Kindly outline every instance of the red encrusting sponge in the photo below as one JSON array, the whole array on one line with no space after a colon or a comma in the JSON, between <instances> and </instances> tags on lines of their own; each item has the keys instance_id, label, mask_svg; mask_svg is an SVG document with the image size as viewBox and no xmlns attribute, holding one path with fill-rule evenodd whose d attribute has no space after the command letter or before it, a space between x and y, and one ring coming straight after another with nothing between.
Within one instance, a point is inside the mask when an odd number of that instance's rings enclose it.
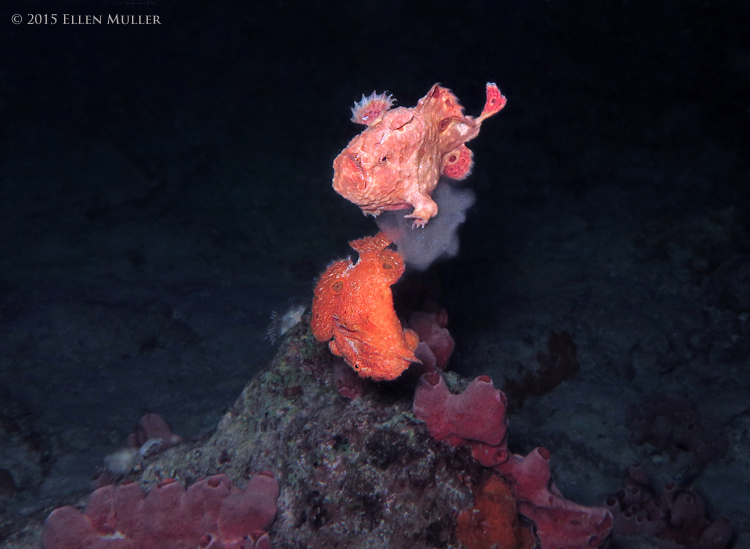
<instances>
[{"instance_id":1,"label":"red encrusting sponge","mask_svg":"<svg viewBox=\"0 0 750 549\"><path fill-rule=\"evenodd\" d=\"M264 472L253 476L243 490L235 487L226 475L220 474L198 481L186 490L180 482L170 479L155 485L146 496L137 483L125 483L118 487L107 485L93 492L89 498L85 514L70 505L54 510L46 520L43 537L45 548L50 549L79 549L89 547L100 549L163 549L167 547L198 547L206 549L270 549L271 543L266 531L276 518L279 483L270 473Z\"/></svg>"}]
</instances>

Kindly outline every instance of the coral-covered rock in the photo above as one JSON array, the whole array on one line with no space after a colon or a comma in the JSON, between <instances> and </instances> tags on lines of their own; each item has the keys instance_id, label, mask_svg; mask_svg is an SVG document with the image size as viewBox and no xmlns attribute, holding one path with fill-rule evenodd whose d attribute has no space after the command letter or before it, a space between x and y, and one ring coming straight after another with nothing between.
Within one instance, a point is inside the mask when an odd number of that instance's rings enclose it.
<instances>
[{"instance_id":1,"label":"coral-covered rock","mask_svg":"<svg viewBox=\"0 0 750 549\"><path fill-rule=\"evenodd\" d=\"M265 532L275 519L279 488L278 481L267 472L252 477L243 491L235 487L226 475L217 475L198 481L186 490L180 482L166 481L154 486L146 496L137 484L131 483L116 487L109 485L94 491L89 498L85 514L70 506L55 509L45 523L44 542L46 549L79 549L87 546L105 549L162 549L166 547L195 547L259 549L270 544Z\"/></svg>"},{"instance_id":2,"label":"coral-covered rock","mask_svg":"<svg viewBox=\"0 0 750 549\"><path fill-rule=\"evenodd\" d=\"M497 447L477 441L455 446L433 439L424 421L416 420L413 414L413 394L409 387L400 383L371 384L363 394L352 400L342 398L334 385L333 355L311 334L307 317L285 337L273 362L249 383L208 440L183 444L146 461L138 483L152 489L172 477L192 483L185 495L191 494L197 478L222 472L236 484L244 482L248 470L273 470L280 482L279 511L269 533L276 548L387 547L391 549L458 549L456 510L473 507L475 499L471 488L478 486L494 472L473 459L478 447L505 449L505 434ZM501 396L486 377L473 381L473 389L446 396L460 399L467 393L498 407L492 417L498 428L505 428ZM467 387L470 382L450 372L438 376L448 388ZM91 527L91 521L78 511L68 508L78 523L75 527ZM256 549L263 549L269 538L250 532ZM213 507L205 515L208 524L219 523L219 512ZM207 547L218 547L220 535L200 540ZM101 523L112 528L108 513L100 513ZM130 521L139 514L117 515ZM142 496L142 490L136 485L129 485Z\"/></svg>"},{"instance_id":3,"label":"coral-covered rock","mask_svg":"<svg viewBox=\"0 0 750 549\"><path fill-rule=\"evenodd\" d=\"M361 396L364 391L366 380L361 377L340 358L337 357L334 361L334 381L337 391L346 398L353 399Z\"/></svg>"},{"instance_id":4,"label":"coral-covered rock","mask_svg":"<svg viewBox=\"0 0 750 549\"><path fill-rule=\"evenodd\" d=\"M269 533L276 548L387 547L391 549L427 549L455 547L456 510L472 505L471 488L487 474L466 448L448 446L431 438L423 422L415 420L411 412L413 389L400 383L374 383L365 380L367 388L357 399L342 398L335 385L334 356L310 332L307 315L281 342L279 352L272 363L249 383L208 441L183 444L146 461L140 482L149 487L170 476L186 480L221 471L237 483L247 475L246 470L273 470L280 480L279 513Z\"/></svg>"}]
</instances>

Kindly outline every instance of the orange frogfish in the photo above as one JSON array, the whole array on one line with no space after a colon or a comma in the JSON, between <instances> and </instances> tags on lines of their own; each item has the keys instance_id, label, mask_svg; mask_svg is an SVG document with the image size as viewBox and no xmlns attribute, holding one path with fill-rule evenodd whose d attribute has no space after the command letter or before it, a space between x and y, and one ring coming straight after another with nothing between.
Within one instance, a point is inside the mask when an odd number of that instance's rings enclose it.
<instances>
[{"instance_id":1,"label":"orange frogfish","mask_svg":"<svg viewBox=\"0 0 750 549\"><path fill-rule=\"evenodd\" d=\"M353 139L334 161L333 187L335 191L361 208L364 213L376 216L385 211L398 210L413 207L413 211L405 217L413 219L413 227L423 227L438 211L438 207L431 197L441 175L460 181L470 174L473 164L472 153L464 144L478 136L483 121L503 109L507 101L494 83L486 83L486 103L479 117L465 116L456 96L448 89L435 84L414 108L392 108L392 97L376 93L354 105L352 121L369 126Z\"/></svg>"},{"instance_id":2,"label":"orange frogfish","mask_svg":"<svg viewBox=\"0 0 750 549\"><path fill-rule=\"evenodd\" d=\"M329 341L329 348L333 354L342 357L360 376L380 380L394 380L413 362L420 362L413 353L419 342L418 335L412 330L403 328L395 312L391 287L403 274L405 267L403 258L397 251L387 248L392 242L381 232L374 236L351 241L350 245L360 256L355 264L349 258L332 263L321 276L315 288L312 309L311 329L314 336L321 342Z\"/></svg>"}]
</instances>

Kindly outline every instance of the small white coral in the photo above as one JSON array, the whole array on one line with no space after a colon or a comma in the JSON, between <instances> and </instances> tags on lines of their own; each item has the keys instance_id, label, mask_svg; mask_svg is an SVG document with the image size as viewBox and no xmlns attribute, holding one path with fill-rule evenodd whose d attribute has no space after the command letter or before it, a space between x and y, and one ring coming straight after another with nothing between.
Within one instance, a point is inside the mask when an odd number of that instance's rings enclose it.
<instances>
[{"instance_id":1,"label":"small white coral","mask_svg":"<svg viewBox=\"0 0 750 549\"><path fill-rule=\"evenodd\" d=\"M112 477L117 478L127 475L133 468L140 464L141 458L138 449L126 447L106 456L104 460L105 469Z\"/></svg>"},{"instance_id":2,"label":"small white coral","mask_svg":"<svg viewBox=\"0 0 750 549\"><path fill-rule=\"evenodd\" d=\"M274 310L271 314L271 321L266 332L266 338L272 343L285 334L300 322L307 308L306 304L294 303L283 313L279 313Z\"/></svg>"}]
</instances>

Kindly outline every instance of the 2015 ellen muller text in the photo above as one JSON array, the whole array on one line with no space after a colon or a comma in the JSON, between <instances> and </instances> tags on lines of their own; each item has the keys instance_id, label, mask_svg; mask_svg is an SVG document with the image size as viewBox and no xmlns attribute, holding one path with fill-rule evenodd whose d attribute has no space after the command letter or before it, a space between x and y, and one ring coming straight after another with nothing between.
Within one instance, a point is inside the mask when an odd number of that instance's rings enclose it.
<instances>
[{"instance_id":1,"label":"2015 ellen muller text","mask_svg":"<svg viewBox=\"0 0 750 549\"><path fill-rule=\"evenodd\" d=\"M161 24L159 15L137 15L109 14L105 16L101 15L90 15L62 14L61 21L65 25L157 25ZM55 24L59 21L57 14L46 14L41 16L29 15L30 19L29 23L44 24Z\"/></svg>"}]
</instances>

